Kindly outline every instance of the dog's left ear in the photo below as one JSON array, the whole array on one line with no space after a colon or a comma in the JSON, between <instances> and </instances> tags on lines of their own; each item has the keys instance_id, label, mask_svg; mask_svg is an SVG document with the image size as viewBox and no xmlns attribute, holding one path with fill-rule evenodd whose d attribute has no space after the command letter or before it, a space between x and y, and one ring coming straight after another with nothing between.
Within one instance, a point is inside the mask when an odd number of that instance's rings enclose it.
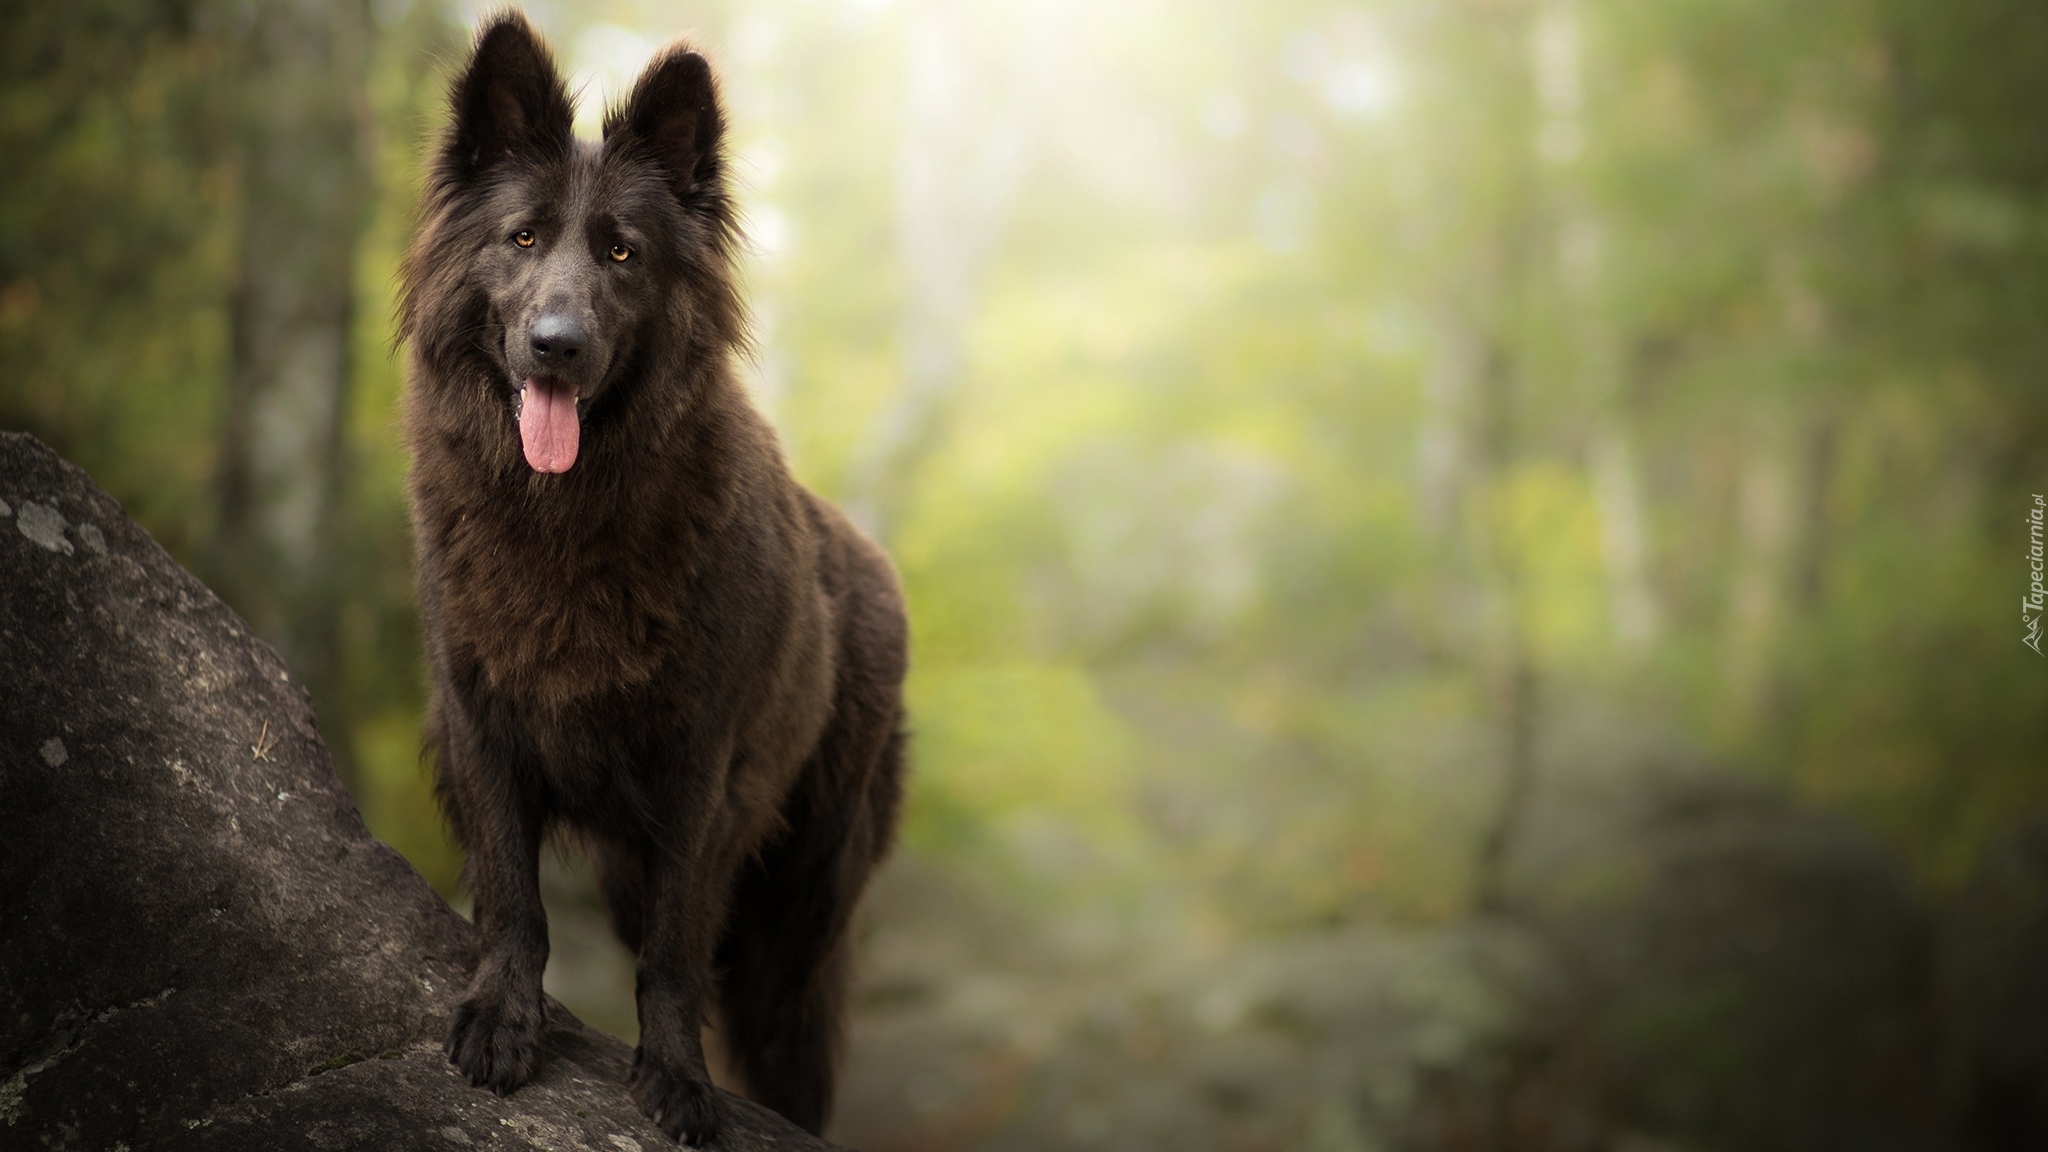
<instances>
[{"instance_id":1,"label":"dog's left ear","mask_svg":"<svg viewBox=\"0 0 2048 1152\"><path fill-rule=\"evenodd\" d=\"M670 48L648 66L635 85L625 107L608 115L604 130L606 145L613 146L630 141L642 148L668 172L673 190L679 198L717 183L722 171L722 144L725 126L710 65L700 54L679 46Z\"/></svg>"}]
</instances>

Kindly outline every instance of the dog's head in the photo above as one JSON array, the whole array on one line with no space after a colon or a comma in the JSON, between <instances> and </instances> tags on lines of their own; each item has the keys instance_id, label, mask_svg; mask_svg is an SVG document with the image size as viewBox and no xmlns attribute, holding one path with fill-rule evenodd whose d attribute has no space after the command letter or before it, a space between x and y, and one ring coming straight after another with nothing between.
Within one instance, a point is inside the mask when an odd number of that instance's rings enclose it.
<instances>
[{"instance_id":1,"label":"dog's head","mask_svg":"<svg viewBox=\"0 0 2048 1152\"><path fill-rule=\"evenodd\" d=\"M454 380L486 370L515 423L527 465L539 472L566 472L577 462L586 423L606 419L636 390L686 387L693 374L679 360L721 356L740 339L740 317L729 270L735 231L724 179L723 121L712 73L704 57L677 44L650 63L623 106L607 114L601 142L579 141L572 132L572 108L561 76L544 44L520 15L507 13L484 27L449 96L452 118L430 176L423 222L406 262L400 333L437 374Z\"/></svg>"}]
</instances>

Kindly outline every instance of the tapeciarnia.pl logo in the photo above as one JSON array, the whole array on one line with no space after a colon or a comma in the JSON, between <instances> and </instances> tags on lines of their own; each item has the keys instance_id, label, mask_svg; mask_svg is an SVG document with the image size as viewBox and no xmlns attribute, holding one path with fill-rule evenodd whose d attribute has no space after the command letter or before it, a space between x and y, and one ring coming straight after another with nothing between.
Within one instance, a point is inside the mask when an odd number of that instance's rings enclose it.
<instances>
[{"instance_id":1,"label":"tapeciarnia.pl logo","mask_svg":"<svg viewBox=\"0 0 2048 1152\"><path fill-rule=\"evenodd\" d=\"M2029 514L2031 586L2029 594L2022 599L2022 620L2026 630L2023 643L2040 655L2044 655L2041 645L2042 638L2044 606L2048 606L2048 590L2044 590L2044 512L2048 512L2048 503L2041 494L2035 494Z\"/></svg>"}]
</instances>

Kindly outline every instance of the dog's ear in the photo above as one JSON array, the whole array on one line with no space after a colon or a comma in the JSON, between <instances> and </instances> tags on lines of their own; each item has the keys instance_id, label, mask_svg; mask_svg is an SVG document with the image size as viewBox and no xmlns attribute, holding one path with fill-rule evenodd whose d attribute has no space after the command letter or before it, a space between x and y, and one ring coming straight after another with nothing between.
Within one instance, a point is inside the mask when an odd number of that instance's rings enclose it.
<instances>
[{"instance_id":1,"label":"dog's ear","mask_svg":"<svg viewBox=\"0 0 2048 1152\"><path fill-rule=\"evenodd\" d=\"M445 142L440 164L444 176L460 181L474 178L511 156L523 154L550 160L565 155L573 138L573 113L564 84L553 59L533 28L516 11L497 16L479 32L471 58L451 89L453 125Z\"/></svg>"},{"instance_id":2,"label":"dog's ear","mask_svg":"<svg viewBox=\"0 0 2048 1152\"><path fill-rule=\"evenodd\" d=\"M680 45L670 48L649 65L638 80L625 106L607 117L604 136L608 147L631 146L641 148L668 173L673 191L680 198L718 184L722 170L722 145L725 126L710 65L703 56Z\"/></svg>"}]
</instances>

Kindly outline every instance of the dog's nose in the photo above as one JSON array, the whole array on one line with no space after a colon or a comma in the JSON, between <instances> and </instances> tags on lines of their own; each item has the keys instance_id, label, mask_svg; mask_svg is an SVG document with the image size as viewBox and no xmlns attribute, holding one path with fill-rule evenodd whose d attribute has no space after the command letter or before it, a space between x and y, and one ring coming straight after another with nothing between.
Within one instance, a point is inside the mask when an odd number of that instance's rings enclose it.
<instances>
[{"instance_id":1,"label":"dog's nose","mask_svg":"<svg viewBox=\"0 0 2048 1152\"><path fill-rule=\"evenodd\" d=\"M531 342L533 350L538 356L557 363L573 360L583 352L588 342L588 334L583 325L573 317L558 312L542 315L534 324L531 331Z\"/></svg>"}]
</instances>

